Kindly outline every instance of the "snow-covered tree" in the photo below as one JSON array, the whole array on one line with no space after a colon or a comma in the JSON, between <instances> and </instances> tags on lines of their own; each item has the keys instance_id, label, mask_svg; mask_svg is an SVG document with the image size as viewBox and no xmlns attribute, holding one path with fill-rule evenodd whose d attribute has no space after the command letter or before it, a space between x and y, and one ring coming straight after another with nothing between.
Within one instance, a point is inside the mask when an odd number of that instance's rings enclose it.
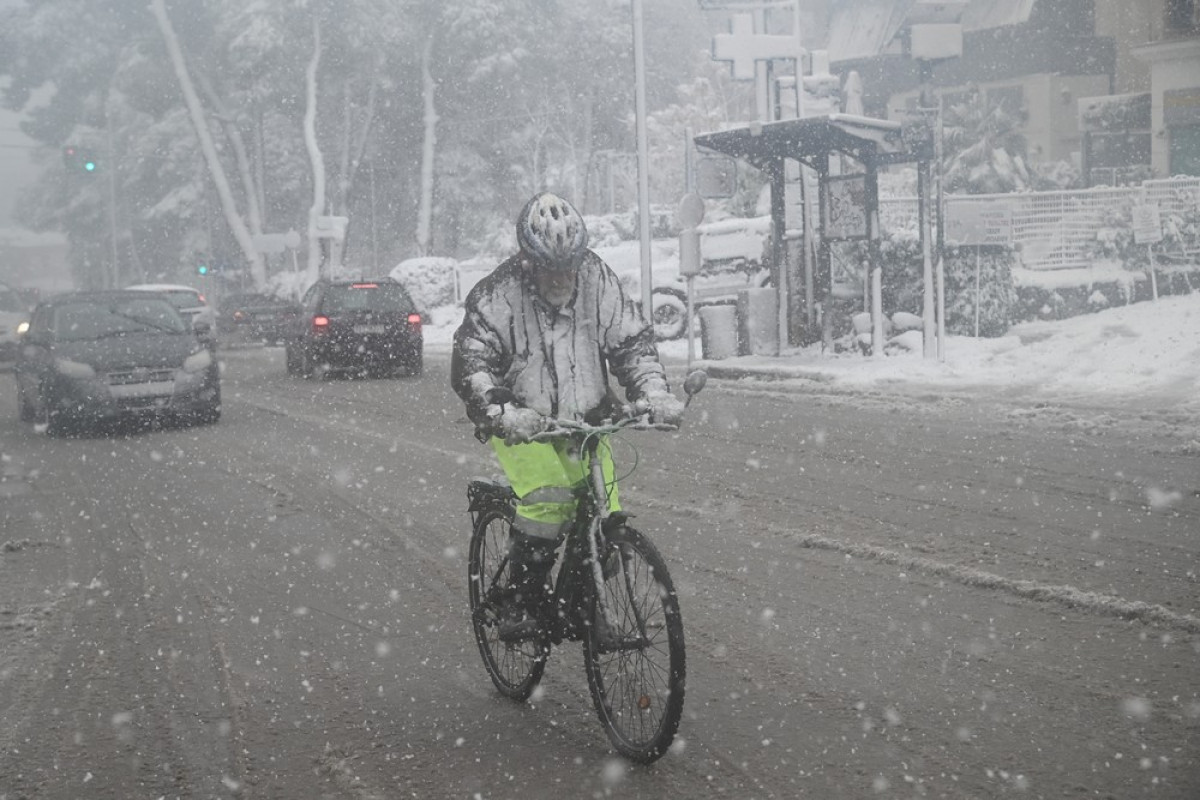
<instances>
[{"instance_id":1,"label":"snow-covered tree","mask_svg":"<svg viewBox=\"0 0 1200 800\"><path fill-rule=\"evenodd\" d=\"M1026 142L1018 129L1025 113L1023 108L1011 108L1002 100L991 100L977 89L972 89L961 102L951 103L943 112L943 186L946 191L973 194L1001 193L1028 189L1031 181L1026 162Z\"/></svg>"},{"instance_id":2,"label":"snow-covered tree","mask_svg":"<svg viewBox=\"0 0 1200 800\"><path fill-rule=\"evenodd\" d=\"M8 108L24 109L32 90L47 83L57 88L49 103L32 111L26 131L46 147L42 157L56 166L23 206L30 225L67 229L85 286L137 276L164 280L192 273L200 258L244 268L255 284L279 264L257 267L250 241L256 233L308 229L315 215L350 217L349 261L362 268L367 247L379 268L421 251L461 255L496 230L534 190L550 187L584 204L587 168L596 149L632 152L632 26L627 3L560 0L361 0L347 5L325 0L162 0L131 4L109 0L29 0L0 31L0 72L11 79L2 99ZM648 97L652 110L676 101L676 87L691 83L697 53L707 39L700 12L690 0L663 0L646 10ZM61 145L69 141L105 150L101 179L81 183L57 164ZM681 139L664 145L655 166L673 162Z\"/></svg>"}]
</instances>

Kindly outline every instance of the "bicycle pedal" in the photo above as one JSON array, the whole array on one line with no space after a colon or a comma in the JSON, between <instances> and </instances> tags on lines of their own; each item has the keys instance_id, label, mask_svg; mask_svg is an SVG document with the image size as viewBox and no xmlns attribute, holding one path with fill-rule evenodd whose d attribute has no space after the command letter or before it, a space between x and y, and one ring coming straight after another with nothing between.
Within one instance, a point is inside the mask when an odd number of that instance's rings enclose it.
<instances>
[{"instance_id":1,"label":"bicycle pedal","mask_svg":"<svg viewBox=\"0 0 1200 800\"><path fill-rule=\"evenodd\" d=\"M513 644L535 640L541 637L543 633L541 626L535 620L529 620L507 627L503 622L498 628L498 639L507 644Z\"/></svg>"},{"instance_id":2,"label":"bicycle pedal","mask_svg":"<svg viewBox=\"0 0 1200 800\"><path fill-rule=\"evenodd\" d=\"M606 654L634 650L641 650L645 647L647 643L642 637L636 636L623 636L615 637L599 637L596 643L596 651L600 654Z\"/></svg>"}]
</instances>

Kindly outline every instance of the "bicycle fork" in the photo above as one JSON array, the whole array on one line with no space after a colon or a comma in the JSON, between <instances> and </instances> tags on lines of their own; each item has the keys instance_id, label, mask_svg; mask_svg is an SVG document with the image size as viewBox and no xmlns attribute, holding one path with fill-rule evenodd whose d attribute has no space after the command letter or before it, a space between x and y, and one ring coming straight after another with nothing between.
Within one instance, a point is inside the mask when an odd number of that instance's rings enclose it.
<instances>
[{"instance_id":1,"label":"bicycle fork","mask_svg":"<svg viewBox=\"0 0 1200 800\"><path fill-rule=\"evenodd\" d=\"M599 550L600 542L607 540L603 533L605 524L612 516L609 507L607 485L603 473L603 466L598 454L600 442L596 440L588 449L590 457L588 461L589 475L594 503L593 513L590 518L587 537L591 566L591 574L595 591L596 619L591 624L603 623L609 631L617 631L616 621L609 612L608 603L604 589L606 583L601 554Z\"/></svg>"}]
</instances>

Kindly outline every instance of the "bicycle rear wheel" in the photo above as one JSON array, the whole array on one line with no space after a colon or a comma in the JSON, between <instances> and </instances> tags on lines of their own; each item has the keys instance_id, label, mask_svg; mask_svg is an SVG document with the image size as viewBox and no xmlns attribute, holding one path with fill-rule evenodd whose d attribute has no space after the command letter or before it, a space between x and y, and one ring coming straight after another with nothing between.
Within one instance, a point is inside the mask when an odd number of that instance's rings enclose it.
<instances>
[{"instance_id":1,"label":"bicycle rear wheel","mask_svg":"<svg viewBox=\"0 0 1200 800\"><path fill-rule=\"evenodd\" d=\"M497 689L507 697L522 701L528 698L540 680L545 668L548 643L544 638L514 643L500 642L498 631L500 606L509 589L508 553L513 511L510 505L496 505L481 511L473 532L469 552L469 596L472 626L484 665Z\"/></svg>"},{"instance_id":2,"label":"bicycle rear wheel","mask_svg":"<svg viewBox=\"0 0 1200 800\"><path fill-rule=\"evenodd\" d=\"M682 713L685 685L685 653L683 625L676 592L664 561L652 543L638 532L624 525L607 534L607 547L620 553L619 568L607 567L603 591L604 606L608 609L607 623L590 625L584 639L585 668L596 710L612 744L625 758L649 764L664 754L674 738ZM584 581L590 589L587 606L591 620L598 614L594 581Z\"/></svg>"}]
</instances>

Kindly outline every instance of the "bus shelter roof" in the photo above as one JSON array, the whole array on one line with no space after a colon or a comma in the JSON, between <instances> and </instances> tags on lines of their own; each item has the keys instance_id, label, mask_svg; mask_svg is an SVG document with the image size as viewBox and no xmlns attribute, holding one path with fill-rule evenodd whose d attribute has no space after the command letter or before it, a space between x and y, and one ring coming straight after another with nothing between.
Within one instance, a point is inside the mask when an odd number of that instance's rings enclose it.
<instances>
[{"instance_id":1,"label":"bus shelter roof","mask_svg":"<svg viewBox=\"0 0 1200 800\"><path fill-rule=\"evenodd\" d=\"M733 129L695 136L695 145L730 156L744 159L760 169L781 158L792 158L806 162L835 153L849 155L862 162L874 161L876 165L917 161L917 156L909 151L901 135L901 124L893 121L843 114L832 114L825 116L757 123Z\"/></svg>"}]
</instances>

